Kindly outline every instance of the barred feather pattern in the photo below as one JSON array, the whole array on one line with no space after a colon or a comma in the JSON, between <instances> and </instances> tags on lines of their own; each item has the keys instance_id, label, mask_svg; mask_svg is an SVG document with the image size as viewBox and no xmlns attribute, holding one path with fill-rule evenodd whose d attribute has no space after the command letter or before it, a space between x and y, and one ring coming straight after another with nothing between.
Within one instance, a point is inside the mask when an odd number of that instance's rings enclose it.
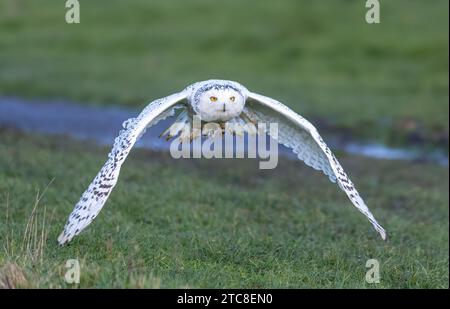
<instances>
[{"instance_id":1,"label":"barred feather pattern","mask_svg":"<svg viewBox=\"0 0 450 309\"><path fill-rule=\"evenodd\" d=\"M63 231L58 238L59 245L63 245L69 242L73 237L77 235L95 219L104 205L110 194L117 182L121 167L133 146L149 126L155 125L159 121L175 113L175 109L184 107L184 104L174 105L186 98L186 93L182 92L160 99L153 101L140 113L138 117L129 119L123 123L123 128L116 139L106 162L81 197L69 217Z\"/></svg>"},{"instance_id":2,"label":"barred feather pattern","mask_svg":"<svg viewBox=\"0 0 450 309\"><path fill-rule=\"evenodd\" d=\"M270 123L278 123L278 135L277 139L279 143L291 149L297 156L297 157L307 165L322 172L329 177L330 181L336 182L336 177L326 156L308 132L296 125L288 122L282 115L274 112L269 109L262 106L258 108L251 104L248 104L244 111L248 118L257 123L265 123L267 128ZM271 134L268 130L267 134Z\"/></svg>"},{"instance_id":3,"label":"barred feather pattern","mask_svg":"<svg viewBox=\"0 0 450 309\"><path fill-rule=\"evenodd\" d=\"M266 123L274 122L278 123L278 141L291 149L297 154L299 159L304 161L308 165L316 169L321 170L329 177L332 182L337 181L338 185L346 194L355 207L366 216L374 228L380 235L382 239L386 239L386 233L384 229L375 219L337 159L326 144L314 126L308 121L283 104L271 98L254 93L249 92L248 95L249 100L244 111L251 120L257 122L262 121Z\"/></svg>"}]
</instances>

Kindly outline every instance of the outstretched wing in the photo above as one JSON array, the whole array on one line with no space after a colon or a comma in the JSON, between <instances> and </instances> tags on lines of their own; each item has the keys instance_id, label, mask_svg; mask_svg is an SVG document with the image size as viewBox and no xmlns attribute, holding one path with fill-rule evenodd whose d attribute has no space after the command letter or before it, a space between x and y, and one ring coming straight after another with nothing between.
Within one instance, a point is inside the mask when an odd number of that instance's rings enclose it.
<instances>
[{"instance_id":1,"label":"outstretched wing","mask_svg":"<svg viewBox=\"0 0 450 309\"><path fill-rule=\"evenodd\" d=\"M85 227L89 225L98 214L104 205L116 183L119 176L120 169L131 149L139 138L144 134L146 129L161 120L174 114L176 109L186 107L182 102L187 96L187 90L151 102L136 118L132 118L124 122L123 126L124 128L116 139L106 162L87 189L83 194L70 215L62 233L58 236L58 242L63 245L69 242L72 238L80 233Z\"/></svg>"},{"instance_id":2,"label":"outstretched wing","mask_svg":"<svg viewBox=\"0 0 450 309\"><path fill-rule=\"evenodd\" d=\"M293 150L297 155L299 159L303 161L308 165L316 169L324 172L332 182L337 182L339 186L347 195L355 207L366 216L373 226L383 239L386 239L386 232L378 223L366 205L353 184L344 171L341 165L323 140L314 126L308 121L281 103L268 97L254 93L249 92L246 106L243 112L251 121L261 123L278 123L278 142Z\"/></svg>"}]
</instances>

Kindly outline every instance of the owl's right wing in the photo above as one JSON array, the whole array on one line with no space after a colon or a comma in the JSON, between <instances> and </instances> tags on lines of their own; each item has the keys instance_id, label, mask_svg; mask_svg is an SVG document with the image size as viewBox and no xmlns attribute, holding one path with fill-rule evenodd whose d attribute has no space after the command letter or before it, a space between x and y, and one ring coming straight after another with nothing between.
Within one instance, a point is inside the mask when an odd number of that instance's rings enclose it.
<instances>
[{"instance_id":1,"label":"owl's right wing","mask_svg":"<svg viewBox=\"0 0 450 309\"><path fill-rule=\"evenodd\" d=\"M58 236L58 241L60 245L64 245L91 223L101 210L117 182L121 167L135 143L145 132L146 129L164 118L174 115L176 108L187 108L183 102L188 96L188 90L183 91L151 102L136 118L132 118L124 122L124 128L116 139L106 162L87 189L83 194L70 215L62 233Z\"/></svg>"}]
</instances>

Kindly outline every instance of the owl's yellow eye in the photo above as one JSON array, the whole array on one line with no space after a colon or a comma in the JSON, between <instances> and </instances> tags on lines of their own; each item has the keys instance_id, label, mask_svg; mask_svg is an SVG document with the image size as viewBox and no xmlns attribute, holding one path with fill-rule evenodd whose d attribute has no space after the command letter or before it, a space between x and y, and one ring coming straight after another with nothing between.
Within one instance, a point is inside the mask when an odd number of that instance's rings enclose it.
<instances>
[{"instance_id":1,"label":"owl's yellow eye","mask_svg":"<svg viewBox=\"0 0 450 309\"><path fill-rule=\"evenodd\" d=\"M235 97L233 96L231 96L230 99L233 103L235 101Z\"/></svg>"},{"instance_id":2,"label":"owl's yellow eye","mask_svg":"<svg viewBox=\"0 0 450 309\"><path fill-rule=\"evenodd\" d=\"M217 101L217 97L213 96L211 96L210 99L212 102L216 102Z\"/></svg>"}]
</instances>

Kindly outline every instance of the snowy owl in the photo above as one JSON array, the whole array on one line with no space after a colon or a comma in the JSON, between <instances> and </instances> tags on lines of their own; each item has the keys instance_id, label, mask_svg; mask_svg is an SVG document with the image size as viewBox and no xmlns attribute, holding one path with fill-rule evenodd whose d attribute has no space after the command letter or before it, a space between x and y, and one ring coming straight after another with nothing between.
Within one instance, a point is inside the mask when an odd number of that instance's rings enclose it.
<instances>
[{"instance_id":1,"label":"snowy owl","mask_svg":"<svg viewBox=\"0 0 450 309\"><path fill-rule=\"evenodd\" d=\"M82 196L70 215L63 231L58 238L59 244L63 245L67 243L89 225L99 213L117 182L121 167L137 140L145 133L146 129L154 125L159 121L175 114L176 110L180 109L175 123L164 132L170 138L178 134L181 136L190 135L190 139L196 138L190 131L193 116L199 117L203 123L216 122L222 125L229 123L255 124L264 123L278 123L277 141L289 148L304 162L315 169L320 170L342 189L356 208L364 214L382 238L386 240L386 232L378 223L368 208L336 158L325 143L314 126L309 122L286 106L273 99L250 91L237 82L224 80L207 80L190 85L180 92L168 96L151 102L136 118L132 118L124 122L123 129L115 140L113 147L106 162Z\"/></svg>"}]
</instances>

